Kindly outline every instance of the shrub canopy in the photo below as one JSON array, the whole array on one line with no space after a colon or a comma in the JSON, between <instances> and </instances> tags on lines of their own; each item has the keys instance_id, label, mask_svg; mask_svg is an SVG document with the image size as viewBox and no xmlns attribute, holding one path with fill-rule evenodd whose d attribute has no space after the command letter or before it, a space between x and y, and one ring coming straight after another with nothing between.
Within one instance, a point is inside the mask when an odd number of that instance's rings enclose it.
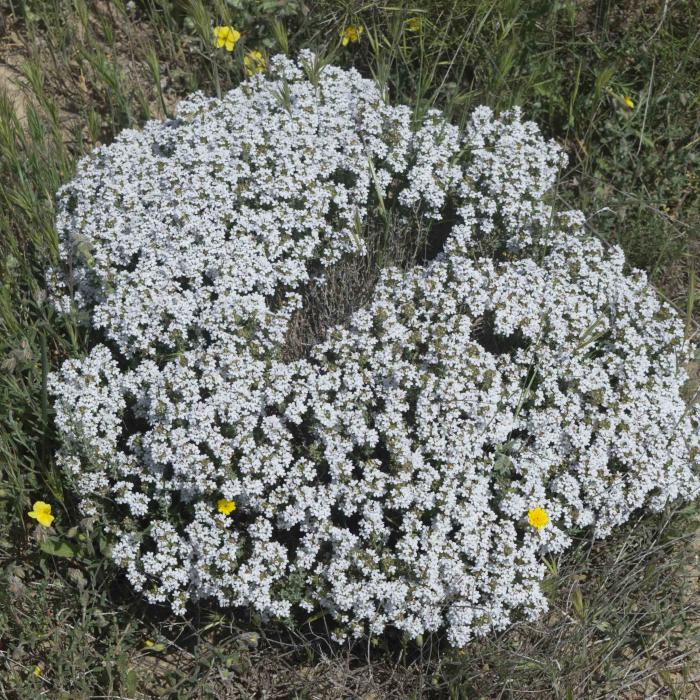
<instances>
[{"instance_id":1,"label":"shrub canopy","mask_svg":"<svg viewBox=\"0 0 700 700\"><path fill-rule=\"evenodd\" d=\"M681 396L687 350L681 321L637 271L627 275L622 254L585 234L581 212L552 210L549 193L566 158L515 110L495 117L488 108L477 108L463 131L432 110L416 123L410 108L387 104L375 83L302 53L297 61L275 56L266 75L255 75L219 100L195 94L179 106L177 119L128 130L81 162L76 178L59 192L58 224L63 264L49 274L55 302L64 314L78 314L95 330L96 343L87 357L67 361L50 379L63 443L59 458L88 515L96 518L112 538L112 555L136 589L182 613L188 601L213 597L223 606L250 606L265 616L285 617L297 608L328 613L339 638L396 627L412 636L445 628L453 645L544 610L542 553L566 549L573 529L591 525L602 538L640 507L662 508L668 500L697 494L700 410L687 408ZM367 301L299 358L285 356L291 326L307 309L308 289L322 289L342 261L371 254L396 229L427 232L426 245L444 239L441 250L413 266L387 265Z\"/></svg>"}]
</instances>

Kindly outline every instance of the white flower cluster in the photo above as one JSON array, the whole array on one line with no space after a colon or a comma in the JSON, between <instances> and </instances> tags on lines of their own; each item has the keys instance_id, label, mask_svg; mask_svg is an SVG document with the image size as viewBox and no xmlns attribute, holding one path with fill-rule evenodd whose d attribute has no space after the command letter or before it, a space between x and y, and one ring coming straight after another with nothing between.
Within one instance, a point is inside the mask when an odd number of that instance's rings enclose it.
<instances>
[{"instance_id":1,"label":"white flower cluster","mask_svg":"<svg viewBox=\"0 0 700 700\"><path fill-rule=\"evenodd\" d=\"M176 120L127 131L80 163L76 178L59 193L58 226L64 265L50 274L56 302L64 312L85 315L99 341L86 358L67 361L50 380L63 447L58 458L81 496L84 513L98 517L113 538L113 557L150 601L168 601L181 613L189 600L213 597L226 606L250 605L265 616L287 616L296 608L324 611L336 621L338 636L380 632L390 625L412 636L444 628L455 645L544 609L542 552L565 549L572 529L590 525L603 537L642 506L661 508L668 500L698 493L700 411L688 408L681 396L688 350L677 314L659 300L642 273L625 274L623 256L584 235L581 212L554 213L545 199L565 158L515 111L497 117L480 107L462 133L433 110L416 126L408 107L387 105L374 83L303 53L297 62L276 56L266 76L255 76L219 100L196 95L181 105ZM345 257L366 254L366 227L389 211L395 220L450 224L442 253L415 268L385 268L371 300L302 359L286 362L282 356L292 315L301 309L304 288ZM529 510L545 509L549 523L537 529L528 522ZM219 512L218 500L236 501L235 512Z\"/></svg>"}]
</instances>

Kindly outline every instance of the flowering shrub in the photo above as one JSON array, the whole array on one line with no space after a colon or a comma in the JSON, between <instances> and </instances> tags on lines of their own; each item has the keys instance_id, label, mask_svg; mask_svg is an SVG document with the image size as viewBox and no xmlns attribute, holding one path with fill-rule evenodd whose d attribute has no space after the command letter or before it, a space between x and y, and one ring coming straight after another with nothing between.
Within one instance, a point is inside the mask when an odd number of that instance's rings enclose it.
<instances>
[{"instance_id":1,"label":"flowering shrub","mask_svg":"<svg viewBox=\"0 0 700 700\"><path fill-rule=\"evenodd\" d=\"M128 131L81 162L75 179L60 191L58 223L63 265L49 274L57 306L88 321L98 340L87 357L67 361L50 380L63 445L58 459L82 499L83 512L101 521L113 540L112 556L150 601L168 601L181 613L189 600L212 597L225 606L249 605L265 616L288 616L296 608L322 610L335 620L337 637L396 627L411 636L445 627L453 645L543 610L541 553L566 549L571 529L590 525L601 538L643 506L659 509L670 499L697 494L700 414L681 399L686 353L682 323L637 271L626 275L622 253L584 235L580 211L555 212L546 201L565 156L515 110L496 117L486 108L476 109L462 132L432 110L415 126L408 107L388 105L374 83L303 54L297 63L279 56L220 101L196 94L179 106L178 119ZM367 255L369 229L414 224L446 232L441 252L417 266L385 268L369 300L300 359L283 357L288 332L311 284L322 286L329 271L349 257Z\"/></svg>"}]
</instances>

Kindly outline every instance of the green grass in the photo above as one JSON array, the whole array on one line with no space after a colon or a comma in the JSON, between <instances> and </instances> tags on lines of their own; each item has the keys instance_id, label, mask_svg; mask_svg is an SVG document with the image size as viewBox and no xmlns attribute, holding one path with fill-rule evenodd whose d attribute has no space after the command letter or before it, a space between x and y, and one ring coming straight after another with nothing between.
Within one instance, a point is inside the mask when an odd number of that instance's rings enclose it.
<instances>
[{"instance_id":1,"label":"green grass","mask_svg":"<svg viewBox=\"0 0 700 700\"><path fill-rule=\"evenodd\" d=\"M687 317L688 338L696 338L695 280L700 258L700 47L698 2L584 2L537 0L432 0L414 4L345 1L145 0L133 4L79 0L5 0L0 6L0 114L0 562L0 696L10 698L170 697L389 698L690 698L700 696L697 572L697 503L654 516L641 516L606 542L592 543L584 531L573 550L550 564L545 584L553 611L543 619L478 642L459 654L434 637L412 646L390 637L350 649L329 647L322 628L287 630L251 619L243 610L232 614L202 607L183 620L134 599L121 577L101 554L99 524L80 520L53 461L54 439L45 375L68 356L81 354L91 339L73 320L57 317L45 300L43 272L57 256L52 195L71 176L77 157L124 129L170 113L178 99L196 88L214 94L235 85L243 75L242 54L253 47L269 53L311 47L342 65L354 65L383 84L393 99L415 106L416 116L436 105L461 124L477 103L503 109L516 104L566 147L571 162L559 186L560 203L585 209L593 233L624 248L630 264L647 270L652 281ZM210 21L235 24L244 36L233 55L211 49ZM38 533L25 513L38 498L51 501L57 516L55 536ZM340 46L340 30L351 22L366 28L358 45ZM420 31L408 31L407 20L421 17Z\"/></svg>"}]
</instances>

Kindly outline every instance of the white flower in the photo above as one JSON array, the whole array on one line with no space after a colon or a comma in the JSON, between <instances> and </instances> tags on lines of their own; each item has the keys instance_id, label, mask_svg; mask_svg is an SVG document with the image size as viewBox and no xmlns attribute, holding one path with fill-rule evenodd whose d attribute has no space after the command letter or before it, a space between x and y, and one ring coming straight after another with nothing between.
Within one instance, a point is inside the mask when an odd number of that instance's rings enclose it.
<instances>
[{"instance_id":1,"label":"white flower","mask_svg":"<svg viewBox=\"0 0 700 700\"><path fill-rule=\"evenodd\" d=\"M325 65L317 81L305 78L315 59L306 52L298 63L274 56L266 74L256 75L218 101L196 94L179 106L178 119L127 131L80 163L76 178L59 192L58 226L63 266L48 273L58 311L84 310L101 340L85 358L67 361L49 380L63 443L58 459L81 498L84 511L101 519L114 541L112 554L136 589L182 613L188 600L213 597L222 605L248 605L269 617L322 608L347 634L380 633L388 624L413 636L445 627L454 645L546 609L540 549L563 550L572 528L590 525L603 537L640 507L662 508L667 500L698 493L699 411L687 409L681 396L687 352L681 320L658 298L641 273L625 274L623 254L585 236L581 212L553 212L548 196L565 156L516 110L497 117L479 107L462 133L434 110L413 130L410 109L385 104L376 85L352 71ZM342 260L368 252L363 236L384 208L390 208L396 226L433 221L449 225L442 254L412 269L386 268L370 301L301 360L283 362L282 354L293 314L301 308L304 288ZM526 525L532 507L545 508L550 523L539 532ZM237 510L222 518L215 507L218 499L235 499Z\"/></svg>"}]
</instances>

